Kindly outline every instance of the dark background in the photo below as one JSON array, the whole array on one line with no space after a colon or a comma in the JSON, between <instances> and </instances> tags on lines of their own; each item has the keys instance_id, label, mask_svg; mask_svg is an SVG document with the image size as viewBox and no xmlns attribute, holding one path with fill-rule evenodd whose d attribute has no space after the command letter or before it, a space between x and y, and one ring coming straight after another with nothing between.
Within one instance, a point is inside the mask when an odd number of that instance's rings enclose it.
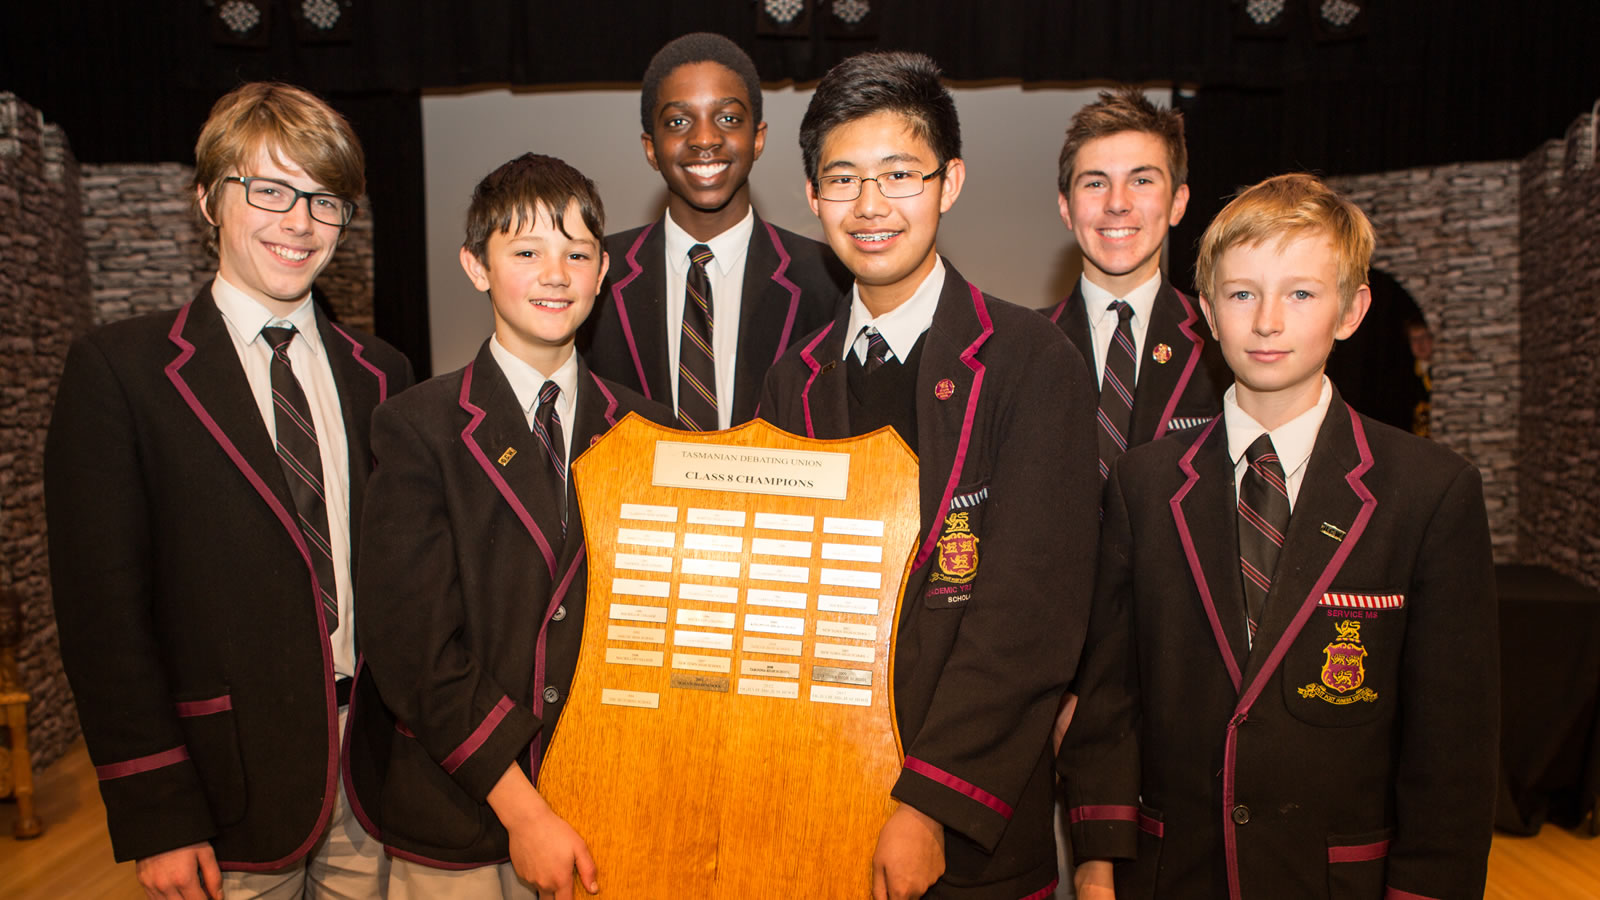
<instances>
[{"instance_id":1,"label":"dark background","mask_svg":"<svg viewBox=\"0 0 1600 900\"><path fill-rule=\"evenodd\" d=\"M1249 33L1233 0L873 0L875 36L841 38L828 33L825 10L812 3L809 34L796 37L757 36L758 5L750 0L465 0L339 0L345 20L330 40L303 34L295 15L300 0L256 0L269 14L252 47L218 43L217 0L138 2L23 0L8 15L0 39L0 84L62 126L80 162L192 161L193 140L214 99L244 80L279 79L315 89L351 119L369 154L369 195L383 222L375 233L377 330L428 371L420 94L492 84L525 87L636 83L655 48L681 33L704 29L728 34L750 52L766 81L814 82L832 63L867 48L911 49L933 55L954 82L1020 81L1025 84L1171 82L1185 88L1173 98L1186 114L1191 165L1191 209L1172 240L1174 281L1185 282L1200 231L1236 188L1289 169L1345 174L1463 161L1521 158L1600 98L1600 3L1489 0L1354 0L1363 11L1348 33L1331 35L1318 25L1319 0L1287 0L1284 20L1268 34Z\"/></svg>"}]
</instances>

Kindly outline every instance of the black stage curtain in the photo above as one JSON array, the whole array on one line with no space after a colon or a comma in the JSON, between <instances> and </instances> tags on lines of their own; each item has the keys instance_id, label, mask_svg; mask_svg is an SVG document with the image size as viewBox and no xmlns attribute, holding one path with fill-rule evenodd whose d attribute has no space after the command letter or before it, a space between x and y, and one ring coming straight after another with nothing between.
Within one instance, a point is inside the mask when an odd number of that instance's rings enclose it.
<instances>
[{"instance_id":1,"label":"black stage curtain","mask_svg":"<svg viewBox=\"0 0 1600 900\"><path fill-rule=\"evenodd\" d=\"M1575 1L1519 4L1493 0L1360 0L1366 28L1343 40L1322 40L1315 21L1321 0L1286 0L1286 24L1275 37L1240 36L1236 0L874 0L878 33L866 39L829 37L826 0L813 7L808 38L757 37L757 0L610 0L556 5L515 0L440 3L435 0L336 0L349 18L348 39L337 43L306 41L295 30L300 0L254 0L272 21L256 47L226 46L214 41L216 9L224 0L174 0L158 4L82 0L77 3L18 3L0 30L0 90L12 90L64 128L79 159L88 162L189 160L196 130L214 98L242 81L270 77L305 85L324 95L354 120L371 157L374 204L382 217L378 258L378 330L427 371L418 99L422 92L500 83L526 87L637 83L652 52L669 38L691 30L719 30L748 48L766 80L812 82L837 60L872 47L926 51L957 81L1021 81L1026 84L1174 82L1195 92L1179 99L1188 114L1194 202L1174 241L1174 272L1184 281L1197 235L1228 194L1269 174L1299 168L1335 175L1470 160L1519 158L1564 128L1600 95L1600 57L1590 45L1600 30L1600 5Z\"/></svg>"}]
</instances>

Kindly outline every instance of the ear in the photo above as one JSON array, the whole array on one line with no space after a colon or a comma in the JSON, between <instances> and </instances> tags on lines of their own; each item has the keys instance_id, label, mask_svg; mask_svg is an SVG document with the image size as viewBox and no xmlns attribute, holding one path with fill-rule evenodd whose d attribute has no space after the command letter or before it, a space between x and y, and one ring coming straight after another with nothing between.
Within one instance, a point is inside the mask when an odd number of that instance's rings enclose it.
<instances>
[{"instance_id":1,"label":"ear","mask_svg":"<svg viewBox=\"0 0 1600 900\"><path fill-rule=\"evenodd\" d=\"M653 135L649 132L641 132L641 142L647 161L653 170L659 171L660 169L656 159L654 146Z\"/></svg>"},{"instance_id":2,"label":"ear","mask_svg":"<svg viewBox=\"0 0 1600 900\"><path fill-rule=\"evenodd\" d=\"M753 159L759 159L764 151L765 138L767 133L768 123L764 121L756 126L754 134L753 153Z\"/></svg>"},{"instance_id":3,"label":"ear","mask_svg":"<svg viewBox=\"0 0 1600 900\"><path fill-rule=\"evenodd\" d=\"M463 246L458 253L461 265L476 289L481 292L487 292L490 288L487 266L480 260L467 248Z\"/></svg>"},{"instance_id":4,"label":"ear","mask_svg":"<svg viewBox=\"0 0 1600 900\"><path fill-rule=\"evenodd\" d=\"M1351 302L1342 315L1338 328L1335 333L1336 340L1344 340L1354 334L1370 307L1371 299L1370 289L1368 285L1363 284L1357 290Z\"/></svg>"},{"instance_id":5,"label":"ear","mask_svg":"<svg viewBox=\"0 0 1600 900\"><path fill-rule=\"evenodd\" d=\"M816 194L816 186L813 180L807 179L805 186L805 190L808 203L814 215L817 215L820 219L820 208L819 199Z\"/></svg>"},{"instance_id":6,"label":"ear","mask_svg":"<svg viewBox=\"0 0 1600 900\"><path fill-rule=\"evenodd\" d=\"M217 227L217 223L212 217L210 212L207 207L207 202L208 193L205 186L196 184L195 188L197 204L202 215L206 222L214 227Z\"/></svg>"},{"instance_id":7,"label":"ear","mask_svg":"<svg viewBox=\"0 0 1600 900\"><path fill-rule=\"evenodd\" d=\"M961 192L965 178L964 160L957 158L948 161L941 185L940 210L941 214L947 213L954 205Z\"/></svg>"},{"instance_id":8,"label":"ear","mask_svg":"<svg viewBox=\"0 0 1600 900\"><path fill-rule=\"evenodd\" d=\"M609 255L602 247L601 254L601 258L597 284L603 284L605 278L609 269Z\"/></svg>"},{"instance_id":9,"label":"ear","mask_svg":"<svg viewBox=\"0 0 1600 900\"><path fill-rule=\"evenodd\" d=\"M1220 336L1217 330L1213 308L1211 303L1205 293L1199 293L1198 298L1202 313L1207 322L1212 338L1220 344Z\"/></svg>"},{"instance_id":10,"label":"ear","mask_svg":"<svg viewBox=\"0 0 1600 900\"><path fill-rule=\"evenodd\" d=\"M1174 196L1168 223L1170 228L1178 225L1185 214L1190 192L1189 188L1186 184L1179 186Z\"/></svg>"},{"instance_id":11,"label":"ear","mask_svg":"<svg viewBox=\"0 0 1600 900\"><path fill-rule=\"evenodd\" d=\"M1058 191L1058 207L1061 219L1068 229L1072 231L1073 227L1070 206L1070 200L1067 194Z\"/></svg>"}]
</instances>

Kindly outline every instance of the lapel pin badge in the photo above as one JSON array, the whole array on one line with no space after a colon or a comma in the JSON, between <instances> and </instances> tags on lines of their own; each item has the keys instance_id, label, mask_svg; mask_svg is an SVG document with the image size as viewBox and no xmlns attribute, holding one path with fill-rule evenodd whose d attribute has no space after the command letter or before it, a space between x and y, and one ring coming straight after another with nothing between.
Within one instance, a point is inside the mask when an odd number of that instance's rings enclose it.
<instances>
[{"instance_id":1,"label":"lapel pin badge","mask_svg":"<svg viewBox=\"0 0 1600 900\"><path fill-rule=\"evenodd\" d=\"M502 467L506 466L512 459L517 454L517 450L513 447L508 447L497 460L498 464Z\"/></svg>"},{"instance_id":2,"label":"lapel pin badge","mask_svg":"<svg viewBox=\"0 0 1600 900\"><path fill-rule=\"evenodd\" d=\"M1152 358L1159 364L1166 364L1171 360L1173 353L1172 349L1167 343L1157 343L1152 350Z\"/></svg>"},{"instance_id":3,"label":"lapel pin badge","mask_svg":"<svg viewBox=\"0 0 1600 900\"><path fill-rule=\"evenodd\" d=\"M946 378L941 380L935 385L934 392L937 399L942 401L950 399L955 394L955 385L952 379Z\"/></svg>"},{"instance_id":4,"label":"lapel pin badge","mask_svg":"<svg viewBox=\"0 0 1600 900\"><path fill-rule=\"evenodd\" d=\"M1338 542L1342 542L1346 534L1346 530L1327 522L1321 524L1320 532L1326 536Z\"/></svg>"},{"instance_id":5,"label":"lapel pin badge","mask_svg":"<svg viewBox=\"0 0 1600 900\"><path fill-rule=\"evenodd\" d=\"M600 435L597 434L592 436L591 435L590 444L591 447L597 444L600 439Z\"/></svg>"},{"instance_id":6,"label":"lapel pin badge","mask_svg":"<svg viewBox=\"0 0 1600 900\"><path fill-rule=\"evenodd\" d=\"M834 369L839 364L836 362L829 362L822 367L818 372L819 375L824 374Z\"/></svg>"}]
</instances>

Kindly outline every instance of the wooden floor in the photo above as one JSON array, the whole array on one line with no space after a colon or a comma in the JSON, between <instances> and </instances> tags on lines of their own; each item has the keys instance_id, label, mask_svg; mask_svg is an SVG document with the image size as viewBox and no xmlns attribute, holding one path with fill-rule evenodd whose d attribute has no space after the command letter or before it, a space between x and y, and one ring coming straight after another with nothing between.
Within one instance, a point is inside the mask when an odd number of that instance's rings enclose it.
<instances>
[{"instance_id":1,"label":"wooden floor","mask_svg":"<svg viewBox=\"0 0 1600 900\"><path fill-rule=\"evenodd\" d=\"M37 806L47 828L43 836L30 841L13 841L9 836L16 817L15 805L0 802L0 898L7 900L138 900L144 896L135 879L133 863L113 864L102 806L88 755L80 742L36 781ZM1559 827L1547 826L1536 837L1527 838L1496 834L1490 856L1486 900L1600 900L1600 838L1586 839Z\"/></svg>"}]
</instances>

